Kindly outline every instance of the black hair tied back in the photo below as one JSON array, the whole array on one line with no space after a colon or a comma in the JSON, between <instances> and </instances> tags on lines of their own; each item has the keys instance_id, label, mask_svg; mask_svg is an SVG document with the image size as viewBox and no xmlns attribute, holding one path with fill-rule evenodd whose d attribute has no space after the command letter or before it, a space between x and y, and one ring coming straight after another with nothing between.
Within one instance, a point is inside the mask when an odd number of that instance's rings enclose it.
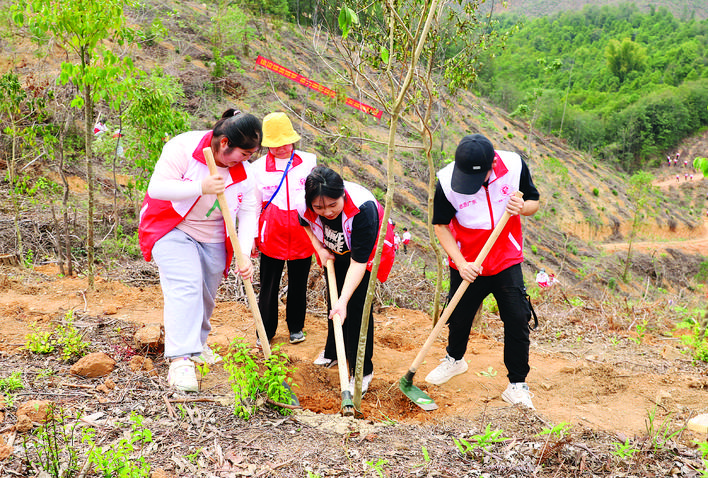
<instances>
[{"instance_id":1,"label":"black hair tied back","mask_svg":"<svg viewBox=\"0 0 708 478\"><path fill-rule=\"evenodd\" d=\"M228 146L231 148L251 149L260 147L263 134L262 131L261 121L253 115L248 113L243 113L239 110L234 108L230 108L223 113L221 118L215 124L213 130L214 137L218 137L225 136L228 140Z\"/></svg>"},{"instance_id":2,"label":"black hair tied back","mask_svg":"<svg viewBox=\"0 0 708 478\"><path fill-rule=\"evenodd\" d=\"M236 116L240 114L241 112L240 110L233 108L229 108L231 109L227 109L222 115L221 118L224 119Z\"/></svg>"}]
</instances>

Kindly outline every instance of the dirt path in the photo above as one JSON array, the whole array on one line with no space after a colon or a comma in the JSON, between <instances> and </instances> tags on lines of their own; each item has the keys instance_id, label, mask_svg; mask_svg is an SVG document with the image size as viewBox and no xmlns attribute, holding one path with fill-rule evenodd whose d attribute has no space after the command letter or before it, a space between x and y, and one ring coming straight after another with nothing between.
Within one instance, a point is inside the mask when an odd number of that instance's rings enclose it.
<instances>
[{"instance_id":1,"label":"dirt path","mask_svg":"<svg viewBox=\"0 0 708 478\"><path fill-rule=\"evenodd\" d=\"M692 168L688 169L676 168L676 172L673 171L674 168L667 173L668 168L666 168L661 178L657 178L652 184L656 187L666 189L671 186L676 186L681 187L692 183L701 182L705 179L702 174L697 172ZM689 174L693 174L693 179L685 179L685 172L689 170ZM678 181L676 177L677 173L679 177Z\"/></svg>"},{"instance_id":2,"label":"dirt path","mask_svg":"<svg viewBox=\"0 0 708 478\"><path fill-rule=\"evenodd\" d=\"M627 336L615 336L612 341L589 330L579 335L573 324L546 326L532 335L530 384L538 414L550 423L565 422L629 435L641 433L645 429L647 413L658 407L661 414L692 415L708 412L706 367L693 367L688 357L682 354L679 340L647 334L637 344ZM375 371L372 385L362 404L362 411L367 418L415 423L443 421L448 417L475 418L495 408L509 406L499 398L507 383L502 357L502 330L499 321L489 316L480 332L473 333L466 356L469 371L441 386L429 386L423 379L444 355L445 340L438 339L413 381L440 405L437 411L425 412L409 401L398 389L398 381L405 373L431 330L430 317L420 311L390 308L376 314ZM130 287L118 282L98 281L96 292L88 293L83 279L46 276L46 280L31 283L12 280L7 273L0 289L0 313L4 319L0 334L0 349L10 353L17 351L30 331L29 324L36 322L41 326L62 318L68 309L75 309L110 322L116 319L138 324L161 322L162 302L159 286ZM327 414L337 413L340 407L339 382L336 368L327 369L313 365L312 361L324 346L326 331L323 317L308 315L306 322L307 341L296 345L287 344L285 323L281 323L275 340L289 356L297 369L294 376L295 389L304 408ZM255 334L251 315L243 303L219 302L213 317L212 345L224 346L238 336L254 344ZM224 387L226 375L221 367L215 367L202 386L202 394L215 393ZM166 366L159 360L160 380L165 381Z\"/></svg>"}]
</instances>

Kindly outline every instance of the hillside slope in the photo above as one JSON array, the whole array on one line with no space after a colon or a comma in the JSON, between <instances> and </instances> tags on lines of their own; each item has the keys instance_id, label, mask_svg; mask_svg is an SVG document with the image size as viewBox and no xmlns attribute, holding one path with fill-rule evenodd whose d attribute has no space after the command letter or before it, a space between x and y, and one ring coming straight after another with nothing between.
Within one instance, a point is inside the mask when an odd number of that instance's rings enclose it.
<instances>
[{"instance_id":1,"label":"hillside slope","mask_svg":"<svg viewBox=\"0 0 708 478\"><path fill-rule=\"evenodd\" d=\"M289 69L348 96L356 96L335 70L337 63L314 32L291 24L271 24L260 20L250 23L255 33L246 44L232 47L242 65L217 84L222 90L216 94L210 70L212 59L206 28L213 14L205 5L186 2L171 9L163 5L140 15L140 24L148 24L155 17L161 17L170 32L170 38L138 52L137 63L146 69L159 66L165 74L179 78L186 95L183 106L195 117L194 128L208 128L221 111L232 105L262 117L273 110L286 110L303 137L300 148L317 152L319 161L341 171L345 178L363 183L380 195L386 190L385 175L381 168L387 135L387 114L378 120L254 64L259 54ZM526 158L542 197L541 212L525 220L527 232L526 261L528 274L544 267L570 283L588 280L609 283L617 277L625 253L602 249L602 243L624 243L634 218L633 199L626 195L627 176L613 165L593 159L590 155L569 148L558 138L529 136L529 125L489 106L483 99L462 92L456 97L442 97L439 126L434 135L434 148L443 157L452 158L456 143L466 134L478 132L487 135L498 149L516 151ZM664 275L691 279L703 258L691 247L682 250L683 240L705 235L706 182L696 180L658 188L652 194L637 241L660 242L658 255L646 248L641 251L650 257L633 261L636 272L641 278L648 274L655 279L657 287L670 285L664 282ZM412 230L417 250L427 262L429 255L426 221L428 171L417 148L421 141L403 126L399 128L393 219L402 227ZM55 51L47 58L36 58L28 41L15 52L14 64L21 75L55 75L63 52ZM680 150L685 158L707 150L708 135L689 139ZM98 109L109 122L112 112L104 106ZM18 65L17 56L25 58Z\"/></svg>"},{"instance_id":2,"label":"hillside slope","mask_svg":"<svg viewBox=\"0 0 708 478\"><path fill-rule=\"evenodd\" d=\"M623 3L633 3L643 11L648 11L652 6L658 9L665 6L675 17L687 20L691 18L702 19L708 18L708 11L703 0L641 0L630 2L626 0L509 0L507 10L496 4L495 9L496 13L506 11L525 15L529 17L539 17L569 10L579 10L588 5L602 6L607 5L615 5Z\"/></svg>"}]
</instances>

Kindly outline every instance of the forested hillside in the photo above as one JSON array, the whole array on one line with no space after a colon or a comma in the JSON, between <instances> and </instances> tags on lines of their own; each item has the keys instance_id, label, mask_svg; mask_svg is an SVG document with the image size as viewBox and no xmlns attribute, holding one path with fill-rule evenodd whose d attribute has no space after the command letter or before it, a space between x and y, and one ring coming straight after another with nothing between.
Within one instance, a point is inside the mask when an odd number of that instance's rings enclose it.
<instances>
[{"instance_id":1,"label":"forested hillside","mask_svg":"<svg viewBox=\"0 0 708 478\"><path fill-rule=\"evenodd\" d=\"M708 20L679 20L663 7L644 12L632 3L615 6L586 6L581 10L570 10L539 18L503 13L498 16L501 31L520 23L521 28L482 72L477 87L480 93L491 98L495 104L529 121L530 125L546 134L554 134L564 138L575 147L619 164L629 170L657 164L685 137L694 134L708 125Z\"/></svg>"},{"instance_id":2,"label":"forested hillside","mask_svg":"<svg viewBox=\"0 0 708 478\"><path fill-rule=\"evenodd\" d=\"M507 0L507 7L509 12L524 14L530 17L540 17L554 14L564 11L579 10L586 5L614 5L625 2L627 0ZM708 18L708 12L704 0L637 0L631 3L636 5L643 11L648 11L652 8L664 7L676 17L686 20L693 18L700 19ZM490 2L495 5L497 9L499 2Z\"/></svg>"}]
</instances>

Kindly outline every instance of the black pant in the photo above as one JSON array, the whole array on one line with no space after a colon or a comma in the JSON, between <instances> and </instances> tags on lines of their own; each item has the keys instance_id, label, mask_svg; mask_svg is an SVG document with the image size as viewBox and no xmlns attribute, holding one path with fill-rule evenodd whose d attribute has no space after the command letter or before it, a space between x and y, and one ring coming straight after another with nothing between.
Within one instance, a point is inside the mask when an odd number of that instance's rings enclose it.
<instances>
[{"instance_id":1,"label":"black pant","mask_svg":"<svg viewBox=\"0 0 708 478\"><path fill-rule=\"evenodd\" d=\"M361 282L353 294L347 305L347 316L342 326L346 354L350 375L353 375L356 365L357 351L365 299L371 273L367 270ZM367 375L373 372L373 364L372 360L374 343L374 327L373 306L372 302L367 333L366 347L365 349L363 374ZM342 289L350 262L348 253L344 258L337 257L334 264L338 293ZM330 359L337 359L333 322L328 319L328 332L324 356ZM329 289L329 283L327 280L327 292L328 312L331 308Z\"/></svg>"},{"instance_id":2,"label":"black pant","mask_svg":"<svg viewBox=\"0 0 708 478\"><path fill-rule=\"evenodd\" d=\"M511 383L524 382L529 371L529 321L531 313L526 296L521 264L516 264L492 276L478 276L468 288L448 320L449 330L447 353L457 360L462 359L465 353L474 317L486 296L493 294L497 302L500 317L504 325L504 362L508 372L508 378ZM460 274L456 269L450 268L450 290L448 301L452 298L462 281Z\"/></svg>"},{"instance_id":3,"label":"black pant","mask_svg":"<svg viewBox=\"0 0 708 478\"><path fill-rule=\"evenodd\" d=\"M287 262L288 274L288 287L286 307L286 321L290 334L303 330L306 311L306 300L308 277L311 264L311 257L303 259L287 260L275 259L261 253L260 260L260 281L259 308L269 341L275 336L278 325L278 299L281 277L285 263Z\"/></svg>"}]
</instances>

